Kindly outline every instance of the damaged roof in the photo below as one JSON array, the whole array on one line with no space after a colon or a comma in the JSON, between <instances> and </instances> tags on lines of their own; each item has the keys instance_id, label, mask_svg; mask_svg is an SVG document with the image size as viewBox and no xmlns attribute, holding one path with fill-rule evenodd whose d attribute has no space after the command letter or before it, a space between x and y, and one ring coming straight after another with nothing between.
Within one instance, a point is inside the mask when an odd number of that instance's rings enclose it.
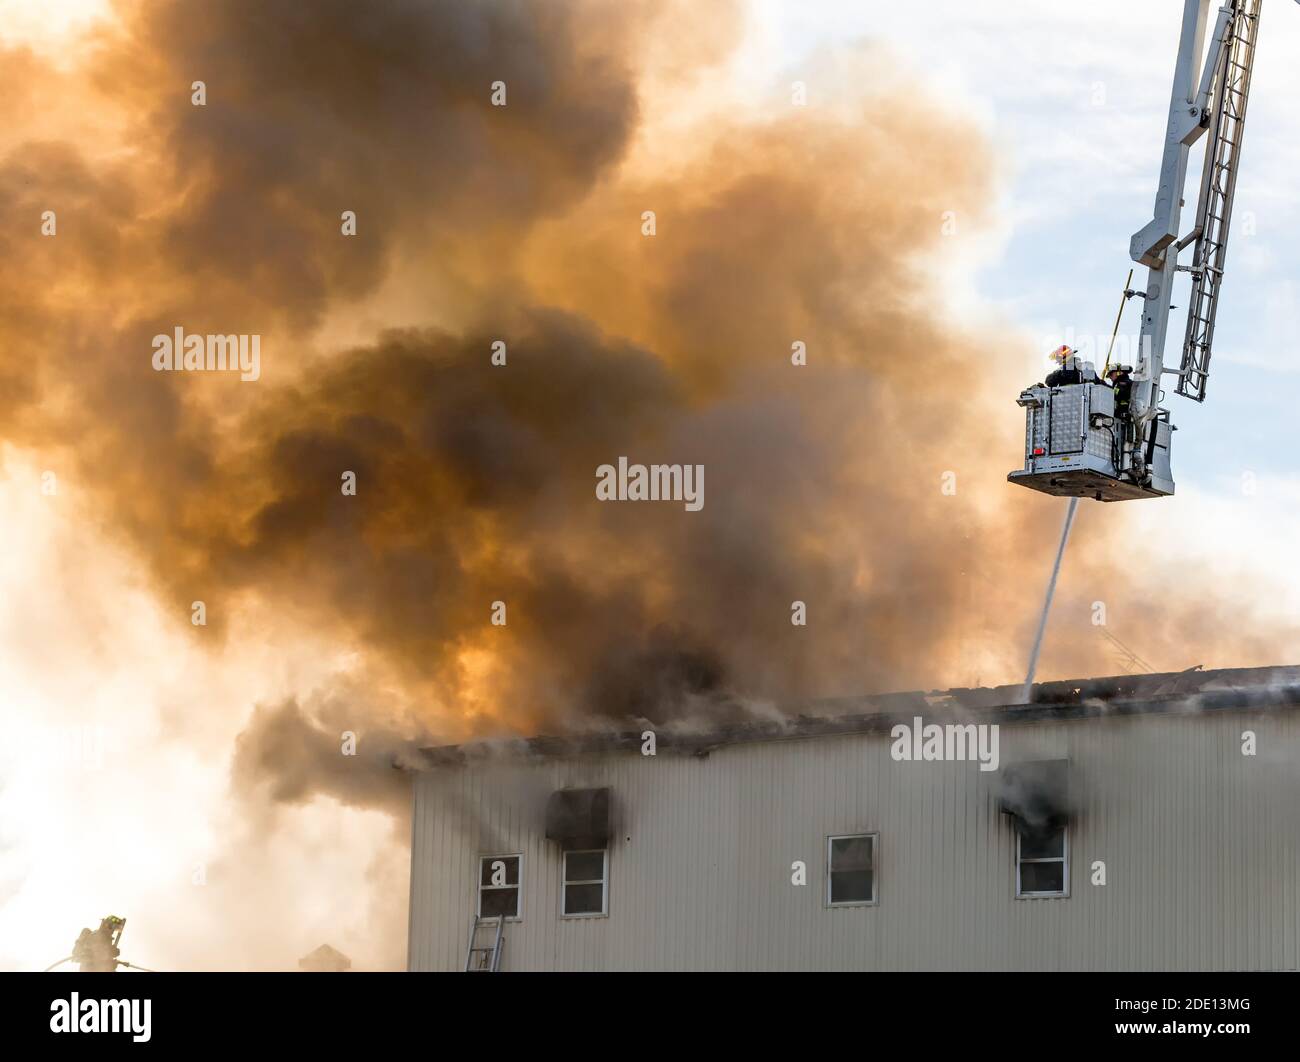
<instances>
[{"instance_id":1,"label":"damaged roof","mask_svg":"<svg viewBox=\"0 0 1300 1062\"><path fill-rule=\"evenodd\" d=\"M1198 667L1179 672L1116 676L1034 684L1029 702L1022 703L1023 685L906 692L818 700L786 705L784 715L703 727L686 723L654 724L647 722L633 730L596 730L523 739L482 740L464 744L420 749L417 762L402 762L401 767L419 769L463 764L490 758L565 758L639 751L647 727L655 731L657 749L704 755L723 745L806 737L888 732L895 724L921 716L928 722L1019 723L1175 712L1285 709L1300 707L1300 666L1204 670Z\"/></svg>"}]
</instances>

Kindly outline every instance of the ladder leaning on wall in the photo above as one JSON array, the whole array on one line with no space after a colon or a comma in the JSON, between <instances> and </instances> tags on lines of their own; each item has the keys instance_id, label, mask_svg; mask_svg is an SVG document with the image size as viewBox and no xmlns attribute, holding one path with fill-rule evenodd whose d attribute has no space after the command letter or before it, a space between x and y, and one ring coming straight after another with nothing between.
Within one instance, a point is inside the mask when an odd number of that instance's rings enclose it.
<instances>
[{"instance_id":1,"label":"ladder leaning on wall","mask_svg":"<svg viewBox=\"0 0 1300 1062\"><path fill-rule=\"evenodd\" d=\"M482 918L475 916L471 922L465 962L465 972L498 972L503 942L504 918L497 916ZM486 930L487 943L479 943L486 936L481 930Z\"/></svg>"}]
</instances>

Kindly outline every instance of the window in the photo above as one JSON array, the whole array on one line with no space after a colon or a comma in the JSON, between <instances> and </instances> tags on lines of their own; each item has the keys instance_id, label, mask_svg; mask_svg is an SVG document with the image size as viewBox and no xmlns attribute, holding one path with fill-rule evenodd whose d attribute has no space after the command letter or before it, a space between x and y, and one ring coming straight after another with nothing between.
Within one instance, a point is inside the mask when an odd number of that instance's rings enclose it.
<instances>
[{"instance_id":1,"label":"window","mask_svg":"<svg viewBox=\"0 0 1300 1062\"><path fill-rule=\"evenodd\" d=\"M1035 831L1017 831L1017 897L1068 896L1068 846L1065 826L1054 826Z\"/></svg>"},{"instance_id":2,"label":"window","mask_svg":"<svg viewBox=\"0 0 1300 1062\"><path fill-rule=\"evenodd\" d=\"M512 919L519 917L521 856L515 855L481 856L478 901L478 914L480 918L501 917Z\"/></svg>"},{"instance_id":3,"label":"window","mask_svg":"<svg viewBox=\"0 0 1300 1062\"><path fill-rule=\"evenodd\" d=\"M596 916L606 914L608 850L568 850L563 853L562 888L562 916Z\"/></svg>"},{"instance_id":4,"label":"window","mask_svg":"<svg viewBox=\"0 0 1300 1062\"><path fill-rule=\"evenodd\" d=\"M832 906L875 904L876 900L874 866L878 835L874 834L832 836L828 838L827 889L827 905Z\"/></svg>"}]
</instances>

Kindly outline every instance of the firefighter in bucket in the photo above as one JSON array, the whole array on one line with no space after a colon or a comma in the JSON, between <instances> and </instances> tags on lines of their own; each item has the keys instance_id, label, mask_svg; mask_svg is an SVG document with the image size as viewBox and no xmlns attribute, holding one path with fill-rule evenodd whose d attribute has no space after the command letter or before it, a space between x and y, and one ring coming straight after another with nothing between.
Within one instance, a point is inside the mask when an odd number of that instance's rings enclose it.
<instances>
[{"instance_id":1,"label":"firefighter in bucket","mask_svg":"<svg viewBox=\"0 0 1300 1062\"><path fill-rule=\"evenodd\" d=\"M1045 384L1049 387L1055 387L1081 383L1083 379L1082 369L1075 350L1067 345L1062 345L1051 352L1048 358L1058 366L1046 376Z\"/></svg>"}]
</instances>

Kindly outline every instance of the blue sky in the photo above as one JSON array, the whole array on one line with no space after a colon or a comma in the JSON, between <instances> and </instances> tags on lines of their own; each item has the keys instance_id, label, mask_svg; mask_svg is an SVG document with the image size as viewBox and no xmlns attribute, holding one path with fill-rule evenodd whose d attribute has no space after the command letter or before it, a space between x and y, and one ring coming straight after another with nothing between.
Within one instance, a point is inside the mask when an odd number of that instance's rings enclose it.
<instances>
[{"instance_id":1,"label":"blue sky","mask_svg":"<svg viewBox=\"0 0 1300 1062\"><path fill-rule=\"evenodd\" d=\"M995 146L1002 170L999 231L987 234L981 253L966 279L979 297L1024 328L1027 342L1047 349L1076 335L1109 334L1127 270L1129 237L1151 217L1182 9L1182 1L1000 4L940 0L906 5L867 2L754 0L755 24L744 61L797 73L826 67L837 78L835 58L867 40L884 44L921 91L970 118ZM1238 493L1243 472L1252 471L1260 483L1293 475L1294 410L1300 401L1300 357L1292 350L1299 317L1295 278L1300 272L1300 202L1293 192L1300 167L1300 61L1300 6L1273 0L1264 9L1209 395L1204 407L1169 394L1177 426L1173 469L1178 483ZM1185 311L1172 314L1168 355L1177 362ZM1193 154L1184 229L1191 228L1200 145ZM1128 303L1124 329L1136 331L1138 306ZM1026 350L1019 345L1006 356L1022 359Z\"/></svg>"}]
</instances>

